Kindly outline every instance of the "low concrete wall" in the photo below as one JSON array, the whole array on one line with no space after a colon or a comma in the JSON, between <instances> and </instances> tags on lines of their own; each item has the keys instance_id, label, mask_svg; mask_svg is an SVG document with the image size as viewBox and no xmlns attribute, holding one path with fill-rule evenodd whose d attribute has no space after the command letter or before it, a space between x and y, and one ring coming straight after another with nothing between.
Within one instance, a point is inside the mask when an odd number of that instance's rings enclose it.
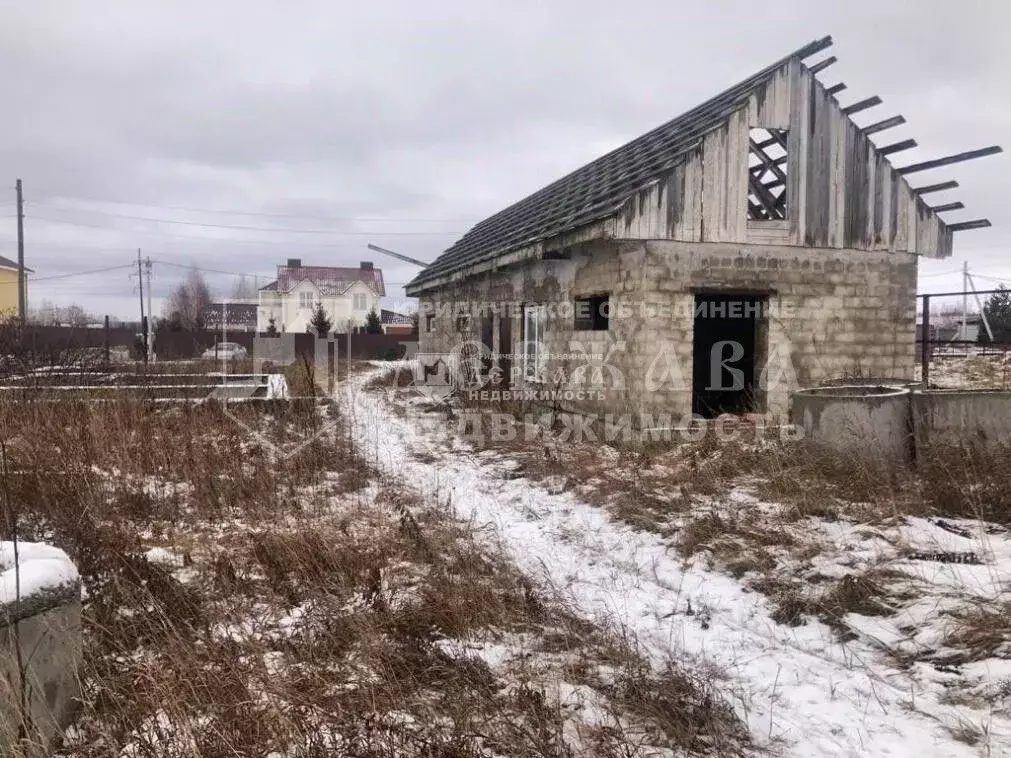
<instances>
[{"instance_id":1,"label":"low concrete wall","mask_svg":"<svg viewBox=\"0 0 1011 758\"><path fill-rule=\"evenodd\" d=\"M912 393L911 400L917 452L923 451L932 441L954 444L972 444L990 447L1011 442L1011 390L917 390Z\"/></svg>"},{"instance_id":2,"label":"low concrete wall","mask_svg":"<svg viewBox=\"0 0 1011 758\"><path fill-rule=\"evenodd\" d=\"M922 387L922 382L910 379L894 378L848 378L844 379L834 379L825 381L818 385L819 387L865 386L890 387L902 387L912 389Z\"/></svg>"},{"instance_id":3,"label":"low concrete wall","mask_svg":"<svg viewBox=\"0 0 1011 758\"><path fill-rule=\"evenodd\" d=\"M60 578L72 577L71 581L55 584L31 576L31 559L21 565L26 576L24 594L13 602L8 594L0 606L0 755L47 755L63 731L74 719L78 711L81 692L79 673L82 657L80 584L72 565ZM15 567L7 567L0 575L0 581L9 578ZM44 559L51 567L55 559L51 554Z\"/></svg>"},{"instance_id":4,"label":"low concrete wall","mask_svg":"<svg viewBox=\"0 0 1011 758\"><path fill-rule=\"evenodd\" d=\"M793 394L791 404L791 422L803 428L806 439L843 454L895 461L908 460L910 448L909 390L901 387L872 385L846 385L799 390Z\"/></svg>"}]
</instances>

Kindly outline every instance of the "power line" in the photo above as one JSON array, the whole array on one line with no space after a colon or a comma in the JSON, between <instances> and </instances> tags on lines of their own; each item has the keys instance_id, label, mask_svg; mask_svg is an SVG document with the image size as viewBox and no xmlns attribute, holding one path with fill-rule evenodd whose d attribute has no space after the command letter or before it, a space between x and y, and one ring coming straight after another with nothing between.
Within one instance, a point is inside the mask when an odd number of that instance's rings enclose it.
<instances>
[{"instance_id":1,"label":"power line","mask_svg":"<svg viewBox=\"0 0 1011 758\"><path fill-rule=\"evenodd\" d=\"M160 259L152 258L150 262L171 267L189 270L194 270L206 273L210 273L234 276L259 276L270 277L274 274L259 274L255 272L237 272L214 269L199 266L176 263L165 261Z\"/></svg>"},{"instance_id":2,"label":"power line","mask_svg":"<svg viewBox=\"0 0 1011 758\"><path fill-rule=\"evenodd\" d=\"M83 211L87 213L97 213L116 218L143 221L153 223L178 225L204 228L297 234L312 234L342 236L457 236L460 232L414 231L390 231L384 232L362 231L340 231L336 230L272 227L245 225L208 223L159 218L95 211ZM41 220L72 225L91 226L97 225L82 222L36 215ZM114 227L103 227L98 228L116 229ZM55 210L66 210L58 208Z\"/></svg>"},{"instance_id":3,"label":"power line","mask_svg":"<svg viewBox=\"0 0 1011 758\"><path fill-rule=\"evenodd\" d=\"M1011 280L1011 276L1002 277L998 277L986 275L981 274L973 272L972 276L976 278L1002 283Z\"/></svg>"},{"instance_id":4,"label":"power line","mask_svg":"<svg viewBox=\"0 0 1011 758\"><path fill-rule=\"evenodd\" d=\"M134 264L130 264L120 265L73 272L65 274L40 277L30 277L29 280L33 284L38 282L47 281L60 280L124 269L133 268ZM0 282L0 285L16 285L17 281L9 281L7 282Z\"/></svg>"},{"instance_id":5,"label":"power line","mask_svg":"<svg viewBox=\"0 0 1011 758\"><path fill-rule=\"evenodd\" d=\"M244 216L267 218L305 219L340 222L351 221L380 221L406 223L472 223L480 219L476 217L453 217L437 218L415 217L363 216L336 216L324 214L268 212L260 211L246 211L234 209L220 209L112 200L100 200L61 195L59 197L82 200L87 203L98 203L206 214ZM35 202L32 204L59 210L81 211L106 215L114 215L112 212L72 205L55 204L43 202Z\"/></svg>"}]
</instances>

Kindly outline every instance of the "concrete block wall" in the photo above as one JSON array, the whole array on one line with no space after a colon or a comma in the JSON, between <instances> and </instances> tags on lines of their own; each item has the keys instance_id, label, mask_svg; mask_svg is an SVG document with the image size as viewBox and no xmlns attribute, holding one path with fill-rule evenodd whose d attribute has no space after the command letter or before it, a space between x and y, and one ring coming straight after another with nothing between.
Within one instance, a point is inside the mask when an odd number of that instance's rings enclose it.
<instances>
[{"instance_id":1,"label":"concrete block wall","mask_svg":"<svg viewBox=\"0 0 1011 758\"><path fill-rule=\"evenodd\" d=\"M794 389L848 376L912 378L915 364L915 324L916 258L914 254L728 244L651 241L643 243L657 276L645 282L645 296L678 288L683 298L693 301L695 291L767 292L769 305L766 353L769 386L764 410L785 418L789 409L789 395ZM692 366L692 320L687 317L673 329L671 342L683 366ZM646 402L691 410L683 392L646 393Z\"/></svg>"},{"instance_id":2,"label":"concrete block wall","mask_svg":"<svg viewBox=\"0 0 1011 758\"><path fill-rule=\"evenodd\" d=\"M769 314L762 333L769 390L763 395L764 411L787 417L790 393L800 387L849 376L912 378L915 364L915 318L916 258L914 254L717 243L686 243L653 240L647 241L604 241L586 244L568 260L533 261L521 268L478 276L429 294L421 299L420 353L449 353L463 339L480 340L479 318L472 317L470 334L457 333L452 307L506 306L512 325L514 367L519 368L522 336L521 306L525 302L572 306L573 298L602 292L610 295L611 315L608 332L574 331L571 309L549 314L546 341L547 352L565 357L550 361L547 375L569 377L580 363L600 363L571 357L580 353L603 355L624 379L622 385L605 387L604 396L561 405L577 410L685 415L691 412L694 302L696 290L768 293ZM426 329L426 312L436 313L431 330ZM499 320L495 321L494 345L499 345Z\"/></svg>"}]
</instances>

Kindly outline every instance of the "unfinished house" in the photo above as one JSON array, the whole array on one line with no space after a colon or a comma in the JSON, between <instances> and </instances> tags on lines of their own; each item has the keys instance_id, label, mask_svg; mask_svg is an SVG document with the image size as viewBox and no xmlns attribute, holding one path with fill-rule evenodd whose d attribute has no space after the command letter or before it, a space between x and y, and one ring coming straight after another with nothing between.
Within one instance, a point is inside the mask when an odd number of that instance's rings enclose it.
<instances>
[{"instance_id":1,"label":"unfinished house","mask_svg":"<svg viewBox=\"0 0 1011 758\"><path fill-rule=\"evenodd\" d=\"M881 103L877 96L841 105L842 84L827 85L818 79L836 58L812 59L832 44L826 37L794 52L705 103L562 178L473 227L408 285L407 293L420 299L420 354L426 358L480 352L484 387L541 398L554 393L563 407L592 412L662 412L710 417L726 412L786 413L793 388L851 376L912 378L914 369L915 300L918 256L950 256L954 232L990 225L985 219L948 224L941 215L962 208L958 202L930 205L935 192L958 186L949 180L912 185L912 175L1000 151L997 146L901 167L892 164L914 141L888 142L887 130L904 122L901 115L875 121L865 111Z\"/></svg>"}]
</instances>

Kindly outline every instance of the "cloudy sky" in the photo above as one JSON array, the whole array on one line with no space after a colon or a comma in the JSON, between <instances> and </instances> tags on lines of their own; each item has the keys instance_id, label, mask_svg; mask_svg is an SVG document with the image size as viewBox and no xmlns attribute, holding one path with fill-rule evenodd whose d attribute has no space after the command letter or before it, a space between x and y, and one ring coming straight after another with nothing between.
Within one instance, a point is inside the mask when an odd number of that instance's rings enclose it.
<instances>
[{"instance_id":1,"label":"cloudy sky","mask_svg":"<svg viewBox=\"0 0 1011 758\"><path fill-rule=\"evenodd\" d=\"M7 189L0 197L0 254L15 259L14 179L25 182L27 263L37 271L29 301L78 302L94 313L131 318L137 310L136 282L127 268L85 273L135 262L137 247L154 261L155 310L191 264L203 267L217 292L227 296L242 273L267 283L277 263L290 256L317 265L352 265L373 258L385 271L392 304L416 269L366 251L369 241L429 261L477 220L685 110L813 39L831 33L839 61L820 77L847 83L843 105L877 93L886 102L857 118L865 123L901 112L909 123L888 133L889 142L914 136L921 146L896 157L899 164L1002 142L1011 150L1011 62L1005 37L1011 10L1002 0L969 3L778 0L769 6L747 2L649 0L628 4L590 0L483 2L270 2L266 0L6 2L0 33L0 100L7 106L0 122L0 161ZM958 234L954 258L922 265L922 291L960 288L959 267L967 258L981 288L1001 278L1011 285L1011 227L1008 153L918 175L925 183L956 178L962 187L942 197L968 206L950 218L989 217L994 228Z\"/></svg>"}]
</instances>

